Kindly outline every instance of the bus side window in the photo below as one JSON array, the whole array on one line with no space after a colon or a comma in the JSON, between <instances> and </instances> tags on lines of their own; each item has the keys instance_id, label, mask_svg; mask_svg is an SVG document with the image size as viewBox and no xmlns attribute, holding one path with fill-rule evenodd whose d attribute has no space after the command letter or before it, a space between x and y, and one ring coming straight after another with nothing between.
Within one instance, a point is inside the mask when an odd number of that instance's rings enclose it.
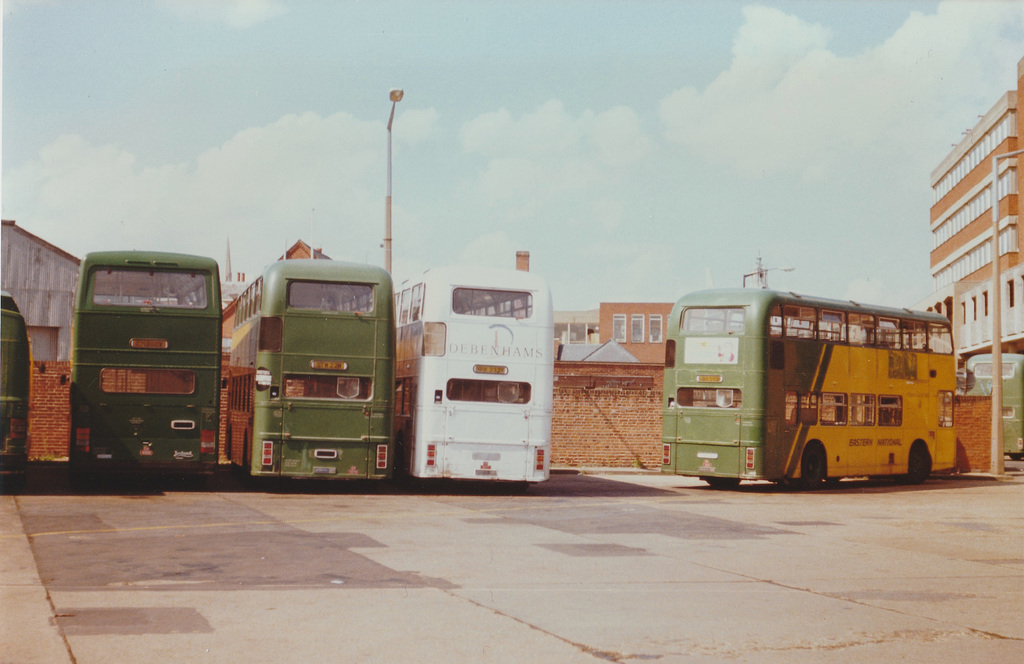
<instances>
[{"instance_id":1,"label":"bus side window","mask_svg":"<svg viewBox=\"0 0 1024 664\"><path fill-rule=\"evenodd\" d=\"M785 395L785 421L787 425L792 426L797 423L798 406L799 402L797 393L789 390Z\"/></svg>"},{"instance_id":2,"label":"bus side window","mask_svg":"<svg viewBox=\"0 0 1024 664\"><path fill-rule=\"evenodd\" d=\"M949 327L940 323L930 323L928 345L931 352L942 354L951 354L953 350L951 332Z\"/></svg>"},{"instance_id":3,"label":"bus side window","mask_svg":"<svg viewBox=\"0 0 1024 664\"><path fill-rule=\"evenodd\" d=\"M834 342L846 342L846 317L844 313L836 311L822 310L819 315L818 328L819 340Z\"/></svg>"},{"instance_id":4,"label":"bus side window","mask_svg":"<svg viewBox=\"0 0 1024 664\"><path fill-rule=\"evenodd\" d=\"M888 426L897 427L902 426L902 397L898 396L879 395L878 422L879 426Z\"/></svg>"},{"instance_id":5,"label":"bus side window","mask_svg":"<svg viewBox=\"0 0 1024 664\"><path fill-rule=\"evenodd\" d=\"M926 349L927 345L927 338L926 325L924 322L912 321L902 321L902 344L904 349L922 351Z\"/></svg>"},{"instance_id":6,"label":"bus side window","mask_svg":"<svg viewBox=\"0 0 1024 664\"><path fill-rule=\"evenodd\" d=\"M769 337L782 337L783 333L783 327L782 311L780 306L776 305L771 312L769 320Z\"/></svg>"},{"instance_id":7,"label":"bus side window","mask_svg":"<svg viewBox=\"0 0 1024 664\"><path fill-rule=\"evenodd\" d=\"M850 421L851 424L857 426L874 426L875 422L875 395L871 394L851 394Z\"/></svg>"},{"instance_id":8,"label":"bus side window","mask_svg":"<svg viewBox=\"0 0 1024 664\"><path fill-rule=\"evenodd\" d=\"M826 393L821 395L821 404L820 408L821 422L824 425L847 425L847 395L840 393Z\"/></svg>"},{"instance_id":9,"label":"bus side window","mask_svg":"<svg viewBox=\"0 0 1024 664\"><path fill-rule=\"evenodd\" d=\"M818 423L818 404L819 398L817 394L813 393L800 394L799 413L799 420L801 424L813 425Z\"/></svg>"},{"instance_id":10,"label":"bus side window","mask_svg":"<svg viewBox=\"0 0 1024 664\"><path fill-rule=\"evenodd\" d=\"M851 313L849 316L849 340L851 344L866 346L874 345L875 341L875 330L876 328L874 316L867 314Z\"/></svg>"},{"instance_id":11,"label":"bus side window","mask_svg":"<svg viewBox=\"0 0 1024 664\"><path fill-rule=\"evenodd\" d=\"M814 339L815 335L815 324L817 316L815 309L808 307L803 307L792 305L786 305L784 309L785 336L791 338L810 339Z\"/></svg>"},{"instance_id":12,"label":"bus side window","mask_svg":"<svg viewBox=\"0 0 1024 664\"><path fill-rule=\"evenodd\" d=\"M400 295L400 311L399 324L402 325L409 323L410 306L411 304L410 289L405 289Z\"/></svg>"},{"instance_id":13,"label":"bus side window","mask_svg":"<svg viewBox=\"0 0 1024 664\"><path fill-rule=\"evenodd\" d=\"M420 319L422 305L424 284L420 283L412 287L411 302L411 306L409 318L409 322L414 322Z\"/></svg>"},{"instance_id":14,"label":"bus side window","mask_svg":"<svg viewBox=\"0 0 1024 664\"><path fill-rule=\"evenodd\" d=\"M901 347L900 340L900 321L896 318L878 318L877 341L877 345L883 348L898 349Z\"/></svg>"}]
</instances>

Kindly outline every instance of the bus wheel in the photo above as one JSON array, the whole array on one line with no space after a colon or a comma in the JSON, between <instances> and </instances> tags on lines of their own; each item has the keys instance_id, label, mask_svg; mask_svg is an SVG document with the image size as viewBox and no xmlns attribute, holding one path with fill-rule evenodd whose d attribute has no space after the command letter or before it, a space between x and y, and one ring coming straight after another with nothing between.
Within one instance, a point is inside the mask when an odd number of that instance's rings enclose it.
<instances>
[{"instance_id":1,"label":"bus wheel","mask_svg":"<svg viewBox=\"0 0 1024 664\"><path fill-rule=\"evenodd\" d=\"M702 479L709 484L712 489L721 490L726 490L738 487L740 480L739 478L721 477L703 477Z\"/></svg>"},{"instance_id":2,"label":"bus wheel","mask_svg":"<svg viewBox=\"0 0 1024 664\"><path fill-rule=\"evenodd\" d=\"M908 463L908 472L904 479L907 484L919 484L925 481L931 473L932 461L926 444L921 441L917 441L912 446L909 454Z\"/></svg>"},{"instance_id":3,"label":"bus wheel","mask_svg":"<svg viewBox=\"0 0 1024 664\"><path fill-rule=\"evenodd\" d=\"M801 458L801 477L794 482L794 486L802 490L814 490L820 488L827 475L827 463L824 451L820 444L814 444L806 445Z\"/></svg>"}]
</instances>

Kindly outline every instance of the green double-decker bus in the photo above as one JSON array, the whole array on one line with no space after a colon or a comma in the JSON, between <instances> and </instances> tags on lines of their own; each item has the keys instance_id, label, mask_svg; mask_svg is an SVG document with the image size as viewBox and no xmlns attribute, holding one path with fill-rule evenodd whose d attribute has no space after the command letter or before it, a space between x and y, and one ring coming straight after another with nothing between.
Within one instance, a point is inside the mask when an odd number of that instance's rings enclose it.
<instances>
[{"instance_id":1,"label":"green double-decker bus","mask_svg":"<svg viewBox=\"0 0 1024 664\"><path fill-rule=\"evenodd\" d=\"M236 306L229 379L228 451L232 463L256 477L343 479L384 479L392 476L395 333L392 280L387 272L378 267L327 260L283 260L272 264L240 297Z\"/></svg>"},{"instance_id":2,"label":"green double-decker bus","mask_svg":"<svg viewBox=\"0 0 1024 664\"><path fill-rule=\"evenodd\" d=\"M663 472L700 477L715 487L735 486L742 480L771 480L809 489L842 477L893 476L912 482L923 482L933 470L950 470L955 462L954 399L956 377L950 324L942 315L760 290L703 291L682 297L674 306L668 328L663 410Z\"/></svg>"},{"instance_id":3,"label":"green double-decker bus","mask_svg":"<svg viewBox=\"0 0 1024 664\"><path fill-rule=\"evenodd\" d=\"M2 322L0 326L2 333L2 344L0 348L0 364L2 368L2 378L0 382L0 421L2 425L2 445L0 449L0 492L5 494L17 492L24 485L27 460L27 444L30 384L30 349L25 322L12 296L6 292L2 292Z\"/></svg>"},{"instance_id":4,"label":"green double-decker bus","mask_svg":"<svg viewBox=\"0 0 1024 664\"><path fill-rule=\"evenodd\" d=\"M1002 353L1002 363L1003 389L1002 397L1003 437L1004 453L1016 460L1024 459L1024 354ZM992 395L992 359L990 354L982 354L970 357L967 361L967 370L974 375L974 384L965 392L969 395Z\"/></svg>"},{"instance_id":5,"label":"green double-decker bus","mask_svg":"<svg viewBox=\"0 0 1024 664\"><path fill-rule=\"evenodd\" d=\"M69 467L73 477L103 474L154 472L187 475L210 475L217 465L221 351L221 303L218 265L213 259L174 253L127 251L90 253L82 263L75 300L72 341L71 428Z\"/></svg>"}]
</instances>

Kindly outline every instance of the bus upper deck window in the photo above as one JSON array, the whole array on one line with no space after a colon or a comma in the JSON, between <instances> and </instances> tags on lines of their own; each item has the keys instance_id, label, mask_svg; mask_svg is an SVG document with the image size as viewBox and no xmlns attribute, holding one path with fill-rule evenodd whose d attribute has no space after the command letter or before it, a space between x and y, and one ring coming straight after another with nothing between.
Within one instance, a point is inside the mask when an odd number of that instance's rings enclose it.
<instances>
[{"instance_id":1,"label":"bus upper deck window","mask_svg":"<svg viewBox=\"0 0 1024 664\"><path fill-rule=\"evenodd\" d=\"M851 344L866 346L874 345L875 341L875 332L876 326L874 316L869 314L849 313L849 340Z\"/></svg>"},{"instance_id":2,"label":"bus upper deck window","mask_svg":"<svg viewBox=\"0 0 1024 664\"><path fill-rule=\"evenodd\" d=\"M683 311L682 331L689 332L727 334L737 334L743 332L745 319L745 309L736 307L728 308L691 308Z\"/></svg>"},{"instance_id":3,"label":"bus upper deck window","mask_svg":"<svg viewBox=\"0 0 1024 664\"><path fill-rule=\"evenodd\" d=\"M898 349L901 347L900 328L900 321L897 319L879 317L878 321L877 336L877 346L885 348Z\"/></svg>"}]
</instances>

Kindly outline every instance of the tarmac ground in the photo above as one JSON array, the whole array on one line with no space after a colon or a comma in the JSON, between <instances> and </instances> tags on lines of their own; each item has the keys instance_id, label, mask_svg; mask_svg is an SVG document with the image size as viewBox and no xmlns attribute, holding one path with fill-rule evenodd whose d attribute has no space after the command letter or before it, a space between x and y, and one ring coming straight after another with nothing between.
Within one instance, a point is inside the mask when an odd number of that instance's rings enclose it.
<instances>
[{"instance_id":1,"label":"tarmac ground","mask_svg":"<svg viewBox=\"0 0 1024 664\"><path fill-rule=\"evenodd\" d=\"M71 488L62 464L33 464L23 494L0 497L0 663L377 662L838 662L926 661L930 663L1024 661L1024 464L1008 461L1006 476L948 476L910 487L887 480L845 480L816 492L796 492L768 483L745 483L733 491L714 490L697 480L648 472L562 471L527 489L486 484L330 483L250 484L225 469L203 485L166 479Z\"/></svg>"}]
</instances>

